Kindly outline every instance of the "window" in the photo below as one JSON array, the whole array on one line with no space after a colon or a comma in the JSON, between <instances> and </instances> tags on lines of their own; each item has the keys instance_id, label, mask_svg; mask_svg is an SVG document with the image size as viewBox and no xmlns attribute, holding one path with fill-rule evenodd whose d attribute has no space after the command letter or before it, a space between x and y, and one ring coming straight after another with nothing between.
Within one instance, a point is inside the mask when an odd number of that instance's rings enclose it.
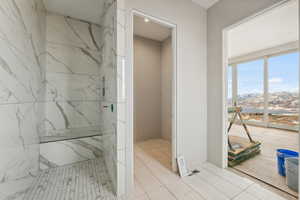
<instances>
[{"instance_id":1,"label":"window","mask_svg":"<svg viewBox=\"0 0 300 200\"><path fill-rule=\"evenodd\" d=\"M269 76L268 80L269 84L269 105L268 109L269 119L269 123L278 125L293 126L297 126L299 121L298 116L299 115L298 108L298 100L299 70L299 63L298 65L299 57L299 53L292 53L269 58Z\"/></svg>"},{"instance_id":2,"label":"window","mask_svg":"<svg viewBox=\"0 0 300 200\"><path fill-rule=\"evenodd\" d=\"M240 105L243 109L242 113L245 120L252 121L263 121L264 117L264 60L257 60L249 62L240 64L237 65L237 70L238 74L237 77L238 81L237 86L238 84L237 101L239 107Z\"/></svg>"},{"instance_id":3,"label":"window","mask_svg":"<svg viewBox=\"0 0 300 200\"><path fill-rule=\"evenodd\" d=\"M246 121L258 124L262 124L277 128L283 128L297 130L299 123L299 71L299 52L295 52L277 56L266 58L266 62L262 59L233 65L228 67L228 107L233 106L233 101L237 101L237 105L242 107L243 111L242 112L243 116ZM266 72L264 69L266 64ZM229 118L232 116L230 113Z\"/></svg>"}]
</instances>

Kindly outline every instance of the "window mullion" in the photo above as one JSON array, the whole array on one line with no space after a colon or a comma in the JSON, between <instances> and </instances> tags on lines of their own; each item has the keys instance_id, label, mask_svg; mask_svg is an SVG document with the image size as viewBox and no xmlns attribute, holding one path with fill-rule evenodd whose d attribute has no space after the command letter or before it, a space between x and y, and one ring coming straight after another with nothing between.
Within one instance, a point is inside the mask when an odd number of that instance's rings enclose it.
<instances>
[{"instance_id":1,"label":"window mullion","mask_svg":"<svg viewBox=\"0 0 300 200\"><path fill-rule=\"evenodd\" d=\"M269 59L268 57L264 57L264 123L267 128L269 125L269 108L268 110L269 104L269 73Z\"/></svg>"}]
</instances>

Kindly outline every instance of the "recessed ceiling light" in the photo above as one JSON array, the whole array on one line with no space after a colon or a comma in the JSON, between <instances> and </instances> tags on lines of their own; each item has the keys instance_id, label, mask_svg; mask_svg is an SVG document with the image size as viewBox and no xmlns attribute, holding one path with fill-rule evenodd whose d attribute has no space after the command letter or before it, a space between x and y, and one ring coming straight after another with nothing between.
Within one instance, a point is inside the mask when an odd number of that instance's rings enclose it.
<instances>
[{"instance_id":1,"label":"recessed ceiling light","mask_svg":"<svg viewBox=\"0 0 300 200\"><path fill-rule=\"evenodd\" d=\"M150 20L148 18L144 18L144 22L148 23Z\"/></svg>"}]
</instances>

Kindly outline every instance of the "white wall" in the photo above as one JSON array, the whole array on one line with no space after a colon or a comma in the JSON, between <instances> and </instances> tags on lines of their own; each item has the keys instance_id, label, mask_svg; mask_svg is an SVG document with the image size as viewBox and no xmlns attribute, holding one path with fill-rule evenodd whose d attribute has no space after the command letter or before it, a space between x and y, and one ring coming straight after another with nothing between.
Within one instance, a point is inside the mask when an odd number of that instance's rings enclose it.
<instances>
[{"instance_id":1,"label":"white wall","mask_svg":"<svg viewBox=\"0 0 300 200\"><path fill-rule=\"evenodd\" d=\"M208 49L207 84L207 97L208 107L207 124L208 138L207 143L208 161L209 161L221 167L224 167L223 156L227 154L223 150L222 135L226 133L223 131L223 105L227 102L223 102L224 91L223 90L224 84L222 73L223 73L222 64L222 30L227 27L272 5L281 1L279 0L251 0L251 2L247 1L233 0L222 0L208 10L207 23Z\"/></svg>"},{"instance_id":2,"label":"white wall","mask_svg":"<svg viewBox=\"0 0 300 200\"><path fill-rule=\"evenodd\" d=\"M158 138L162 138L167 140L171 140L172 134L172 120L171 116L172 112L172 84L173 72L172 67L173 62L172 49L172 42L171 38L167 38L165 41L161 42L145 38L136 35L134 38L134 134L135 142Z\"/></svg>"},{"instance_id":3,"label":"white wall","mask_svg":"<svg viewBox=\"0 0 300 200\"><path fill-rule=\"evenodd\" d=\"M134 39L134 137L136 142L137 142L149 139L161 138L161 79L161 43L157 41L152 40L141 37L135 36Z\"/></svg>"},{"instance_id":4,"label":"white wall","mask_svg":"<svg viewBox=\"0 0 300 200\"><path fill-rule=\"evenodd\" d=\"M177 122L177 147L178 155L183 155L187 162L188 167L194 168L199 164L206 161L206 144L207 140L206 135L206 102L206 42L206 10L195 4L189 1L179 0L126 0L125 5L128 26L127 29L127 47L132 47L132 27L131 10L136 9L150 15L164 19L177 25L177 97L177 113L178 117ZM130 79L131 59L130 51L129 50L127 70L129 70L127 73L129 79ZM132 147L127 154L132 157ZM132 91L128 90L129 96ZM130 133L128 133L128 138L130 138ZM130 116L130 109L128 115ZM132 84L130 80L129 84Z\"/></svg>"},{"instance_id":5,"label":"white wall","mask_svg":"<svg viewBox=\"0 0 300 200\"><path fill-rule=\"evenodd\" d=\"M162 42L161 51L161 134L162 138L167 140L171 140L172 136L172 89L173 67L172 44L172 40L170 36L169 38Z\"/></svg>"}]
</instances>

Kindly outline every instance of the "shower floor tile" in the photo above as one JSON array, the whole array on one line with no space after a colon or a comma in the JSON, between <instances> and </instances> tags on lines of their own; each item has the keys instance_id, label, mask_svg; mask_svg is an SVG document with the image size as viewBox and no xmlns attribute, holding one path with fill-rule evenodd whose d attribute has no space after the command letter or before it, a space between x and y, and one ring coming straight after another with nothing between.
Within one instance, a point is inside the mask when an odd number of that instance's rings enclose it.
<instances>
[{"instance_id":1,"label":"shower floor tile","mask_svg":"<svg viewBox=\"0 0 300 200\"><path fill-rule=\"evenodd\" d=\"M35 181L25 196L24 200L91 200L117 200L112 191L112 184L108 176L108 173L103 159L96 159L78 163L71 165L55 168L48 169L41 172L39 176Z\"/></svg>"}]
</instances>

